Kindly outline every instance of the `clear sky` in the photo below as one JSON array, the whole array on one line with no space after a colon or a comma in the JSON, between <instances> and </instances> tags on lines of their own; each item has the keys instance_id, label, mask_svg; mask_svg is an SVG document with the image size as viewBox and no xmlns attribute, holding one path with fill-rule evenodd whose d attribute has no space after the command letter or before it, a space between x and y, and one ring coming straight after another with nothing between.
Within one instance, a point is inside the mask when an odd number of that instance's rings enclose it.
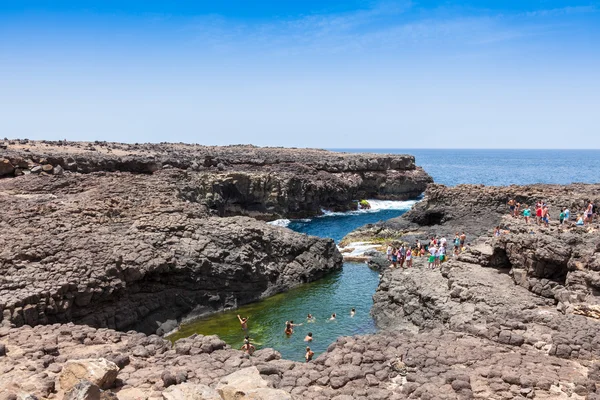
<instances>
[{"instance_id":1,"label":"clear sky","mask_svg":"<svg viewBox=\"0 0 600 400\"><path fill-rule=\"evenodd\" d=\"M558 0L453 1L281 0L162 1L0 0L0 137L42 139L99 140L134 142L178 141L209 144L253 143L259 145L310 147L443 148L600 148L600 1Z\"/></svg>"}]
</instances>

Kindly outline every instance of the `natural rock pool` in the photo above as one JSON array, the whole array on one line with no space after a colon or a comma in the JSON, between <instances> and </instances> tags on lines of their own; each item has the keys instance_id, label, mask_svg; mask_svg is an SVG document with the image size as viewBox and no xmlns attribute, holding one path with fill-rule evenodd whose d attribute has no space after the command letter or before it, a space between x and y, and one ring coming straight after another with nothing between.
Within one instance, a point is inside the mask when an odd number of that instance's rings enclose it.
<instances>
[{"instance_id":1,"label":"natural rock pool","mask_svg":"<svg viewBox=\"0 0 600 400\"><path fill-rule=\"evenodd\" d=\"M248 305L229 311L218 313L182 326L170 339L175 340L197 333L205 335L217 335L233 347L238 348L242 346L245 333L241 329L237 316L249 317L248 325L251 341L258 349L268 347L276 349L286 359L302 361L307 343L303 341L308 332L312 332L314 339L309 345L317 357L339 336L373 333L376 329L370 314L373 295L379 282L379 273L368 268L365 264L345 263L343 269L320 280ZM367 212L331 214L309 220L281 222L296 231L322 237L331 237L338 243L347 233L362 225L396 217L407 211L415 202L374 202L372 209ZM295 324L300 324L289 337L284 333L285 323L289 320L293 320ZM306 316L310 312L315 318L315 322L307 322ZM351 308L356 308L356 313L354 317L349 316ZM337 318L333 321L329 320L332 313L337 313Z\"/></svg>"}]
</instances>

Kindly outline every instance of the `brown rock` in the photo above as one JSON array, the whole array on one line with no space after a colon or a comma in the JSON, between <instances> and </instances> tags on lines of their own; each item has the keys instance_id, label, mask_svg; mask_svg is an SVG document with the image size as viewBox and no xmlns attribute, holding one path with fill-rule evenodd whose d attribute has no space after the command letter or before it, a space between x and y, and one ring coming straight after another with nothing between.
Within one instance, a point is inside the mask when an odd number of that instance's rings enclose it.
<instances>
[{"instance_id":1,"label":"brown rock","mask_svg":"<svg viewBox=\"0 0 600 400\"><path fill-rule=\"evenodd\" d=\"M58 378L61 389L66 391L73 387L81 380L85 379L101 388L106 389L112 387L119 370L117 365L105 359L102 358L98 359L70 360L66 362Z\"/></svg>"},{"instance_id":2,"label":"brown rock","mask_svg":"<svg viewBox=\"0 0 600 400\"><path fill-rule=\"evenodd\" d=\"M9 160L5 159L1 159L0 162L0 177L5 176L12 175L14 171L14 167L10 162Z\"/></svg>"},{"instance_id":3,"label":"brown rock","mask_svg":"<svg viewBox=\"0 0 600 400\"><path fill-rule=\"evenodd\" d=\"M100 390L98 386L94 384L87 380L81 380L67 391L64 396L64 400L100 400Z\"/></svg>"}]
</instances>

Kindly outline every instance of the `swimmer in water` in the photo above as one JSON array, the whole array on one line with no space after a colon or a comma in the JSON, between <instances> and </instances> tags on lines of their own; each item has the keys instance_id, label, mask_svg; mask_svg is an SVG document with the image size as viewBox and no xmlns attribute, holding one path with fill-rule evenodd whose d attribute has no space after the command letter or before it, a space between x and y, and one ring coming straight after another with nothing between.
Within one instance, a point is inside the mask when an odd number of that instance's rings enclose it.
<instances>
[{"instance_id":1,"label":"swimmer in water","mask_svg":"<svg viewBox=\"0 0 600 400\"><path fill-rule=\"evenodd\" d=\"M314 355L314 353L315 352L311 351L310 347L306 347L306 351L305 358L306 362L307 362L311 361Z\"/></svg>"},{"instance_id":2,"label":"swimmer in water","mask_svg":"<svg viewBox=\"0 0 600 400\"><path fill-rule=\"evenodd\" d=\"M333 313L330 318L330 320L335 320L336 319L336 315L337 314Z\"/></svg>"},{"instance_id":3,"label":"swimmer in water","mask_svg":"<svg viewBox=\"0 0 600 400\"><path fill-rule=\"evenodd\" d=\"M355 308L352 308L350 312L350 316L353 317L354 317L356 312Z\"/></svg>"},{"instance_id":4,"label":"swimmer in water","mask_svg":"<svg viewBox=\"0 0 600 400\"><path fill-rule=\"evenodd\" d=\"M303 324L295 324L294 325L293 320L289 321L286 321L286 327L284 331L286 335L290 335L293 334L293 328L296 326L300 326Z\"/></svg>"},{"instance_id":5,"label":"swimmer in water","mask_svg":"<svg viewBox=\"0 0 600 400\"><path fill-rule=\"evenodd\" d=\"M310 331L304 339L305 342L311 342L313 340L313 336L312 331L311 333Z\"/></svg>"},{"instance_id":6,"label":"swimmer in water","mask_svg":"<svg viewBox=\"0 0 600 400\"><path fill-rule=\"evenodd\" d=\"M250 341L249 336L245 336L244 343L241 349L243 351L249 355L251 355L253 354L255 350L255 346L250 343Z\"/></svg>"},{"instance_id":7,"label":"swimmer in water","mask_svg":"<svg viewBox=\"0 0 600 400\"><path fill-rule=\"evenodd\" d=\"M239 316L241 315L237 315L238 318L240 322L242 330L246 331L248 329L247 325L248 317L242 318Z\"/></svg>"},{"instance_id":8,"label":"swimmer in water","mask_svg":"<svg viewBox=\"0 0 600 400\"><path fill-rule=\"evenodd\" d=\"M307 316L307 322L315 322L315 318L312 316L313 315L309 313Z\"/></svg>"}]
</instances>

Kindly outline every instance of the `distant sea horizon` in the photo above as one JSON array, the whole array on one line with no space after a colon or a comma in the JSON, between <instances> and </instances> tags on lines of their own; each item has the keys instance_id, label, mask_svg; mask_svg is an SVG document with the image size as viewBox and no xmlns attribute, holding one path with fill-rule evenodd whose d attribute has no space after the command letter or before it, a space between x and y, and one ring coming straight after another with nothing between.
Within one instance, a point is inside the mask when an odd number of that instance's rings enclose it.
<instances>
[{"instance_id":1,"label":"distant sea horizon","mask_svg":"<svg viewBox=\"0 0 600 400\"><path fill-rule=\"evenodd\" d=\"M433 177L434 182L450 186L455 186L459 184L481 184L491 186L524 185L540 183L549 184L594 183L600 183L600 149L584 149L580 150L570 149L540 149L536 150L528 149L420 149L346 148L327 148L331 151L355 153L396 154L409 154L415 156L416 164L421 167Z\"/></svg>"}]
</instances>

